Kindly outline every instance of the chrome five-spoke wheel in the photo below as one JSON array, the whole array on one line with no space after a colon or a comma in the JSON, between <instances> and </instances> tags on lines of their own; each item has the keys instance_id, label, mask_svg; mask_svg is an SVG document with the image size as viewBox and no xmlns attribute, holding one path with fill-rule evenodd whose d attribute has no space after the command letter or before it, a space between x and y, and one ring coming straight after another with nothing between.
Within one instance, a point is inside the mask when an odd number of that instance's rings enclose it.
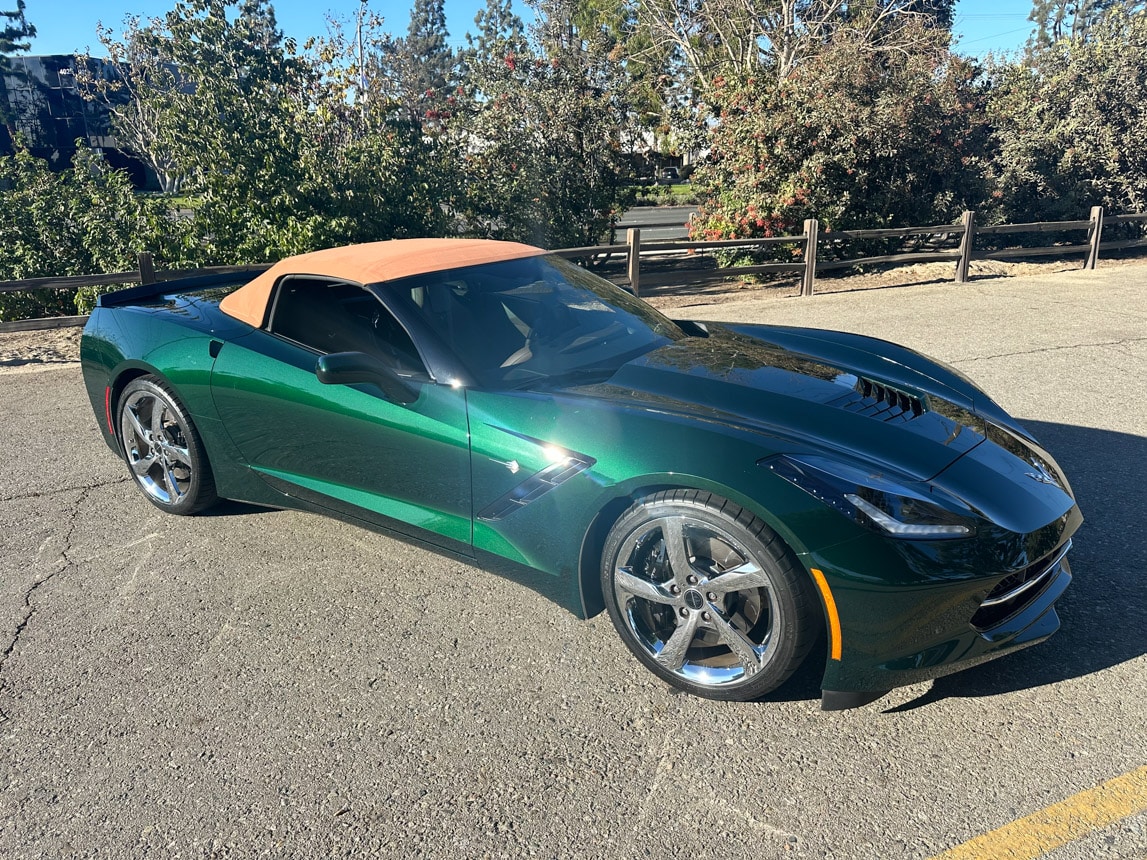
<instances>
[{"instance_id":1,"label":"chrome five-spoke wheel","mask_svg":"<svg viewBox=\"0 0 1147 860\"><path fill-rule=\"evenodd\" d=\"M119 425L122 448L133 478L148 499L163 510L178 514L191 514L215 501L214 483L199 439L190 420L175 395L153 377L141 377L130 382L122 392L119 402Z\"/></svg>"},{"instance_id":2,"label":"chrome five-spoke wheel","mask_svg":"<svg viewBox=\"0 0 1147 860\"><path fill-rule=\"evenodd\" d=\"M615 627L634 654L660 677L681 689L711 698L734 699L756 698L779 685L793 672L808 651L815 625L811 621L806 587L791 554L765 524L724 500L692 490L656 494L635 504L615 525L606 543L602 575L605 600Z\"/></svg>"}]
</instances>

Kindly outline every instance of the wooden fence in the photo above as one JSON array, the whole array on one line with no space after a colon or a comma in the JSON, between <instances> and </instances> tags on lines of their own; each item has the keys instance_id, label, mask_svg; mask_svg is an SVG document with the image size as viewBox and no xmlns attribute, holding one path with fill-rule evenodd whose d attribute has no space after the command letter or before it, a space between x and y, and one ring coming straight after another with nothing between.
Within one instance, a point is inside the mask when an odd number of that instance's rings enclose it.
<instances>
[{"instance_id":1,"label":"wooden fence","mask_svg":"<svg viewBox=\"0 0 1147 860\"><path fill-rule=\"evenodd\" d=\"M677 240L642 243L640 227L628 229L627 242L556 250L552 253L569 259L626 260L625 276L617 279L639 295L642 289L672 284L685 286L767 273L801 273L801 296L813 296L818 272L864 265L952 261L955 282L966 282L971 261L1087 253L1082 267L1094 270L1101 252L1147 247L1147 238L1102 242L1105 225L1147 222L1147 213L1105 216L1102 207L1093 207L1088 220L977 226L974 212L966 211L958 224L825 232L821 234L817 219L805 220L802 234L758 239L703 241ZM215 267L187 270L155 271L151 254L139 254L137 270L110 274L36 278L0 283L0 292L72 289L89 286L149 284L184 277L217 273L259 273L268 265ZM759 250L791 245L800 261L763 263L758 265L641 274L642 260L661 254L729 249ZM818 250L856 240L907 239L917 236L936 243L959 237L958 247L844 259L818 260ZM1086 242L976 251L976 237L1025 233L1062 233L1086 230ZM87 317L71 316L0 322L0 332L43 329L82 325Z\"/></svg>"},{"instance_id":2,"label":"wooden fence","mask_svg":"<svg viewBox=\"0 0 1147 860\"><path fill-rule=\"evenodd\" d=\"M33 278L0 283L0 293L39 290L65 290L91 286L114 286L145 285L186 277L218 273L256 274L267 269L270 265L234 266L213 267L185 270L170 270L156 271L151 253L140 253L137 258L137 269L131 271L107 274ZM61 316L0 322L0 332L11 331L41 330L84 325L88 316Z\"/></svg>"},{"instance_id":3,"label":"wooden fence","mask_svg":"<svg viewBox=\"0 0 1147 860\"><path fill-rule=\"evenodd\" d=\"M858 266L952 261L955 281L961 284L969 279L969 266L972 261L1086 253L1083 268L1094 269L1101 251L1122 250L1147 246L1147 238L1107 242L1101 241L1104 226L1147 221L1147 213L1105 216L1102 207L1093 207L1087 220L977 226L974 212L966 211L958 224L821 232L817 219L805 220L802 234L762 239L705 241L679 240L643 243L640 228L629 229L626 243L555 251L568 259L614 255L627 258L628 283L638 296L643 287L655 287L671 283L686 285L737 278L767 272L800 272L802 297L814 295L817 273ZM741 248L749 251L789 244L799 252L800 262L770 263L695 271L677 270L647 278L641 274L641 257L661 253ZM854 240L905 239L920 236L934 243L958 236L958 247L842 259L821 260L818 252L829 247L836 249ZM976 250L976 237L1026 233L1064 233L1086 230L1085 243Z\"/></svg>"}]
</instances>

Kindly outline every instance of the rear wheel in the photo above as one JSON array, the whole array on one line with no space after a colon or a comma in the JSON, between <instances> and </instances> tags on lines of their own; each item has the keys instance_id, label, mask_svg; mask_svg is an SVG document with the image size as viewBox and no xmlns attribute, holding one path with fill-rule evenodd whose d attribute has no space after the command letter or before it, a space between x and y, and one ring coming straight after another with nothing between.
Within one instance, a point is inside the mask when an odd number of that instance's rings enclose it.
<instances>
[{"instance_id":1,"label":"rear wheel","mask_svg":"<svg viewBox=\"0 0 1147 860\"><path fill-rule=\"evenodd\" d=\"M603 593L610 617L622 640L645 666L671 685L696 695L715 699L750 700L775 689L793 673L807 654L817 628L806 577L790 551L767 525L731 502L701 491L681 490L657 493L636 503L616 522L606 541L601 572Z\"/></svg>"},{"instance_id":2,"label":"rear wheel","mask_svg":"<svg viewBox=\"0 0 1147 860\"><path fill-rule=\"evenodd\" d=\"M179 515L193 514L213 504L217 499L213 477L198 433L176 395L156 377L145 376L130 381L120 396L118 411L121 446L133 479L149 501L164 511Z\"/></svg>"}]
</instances>

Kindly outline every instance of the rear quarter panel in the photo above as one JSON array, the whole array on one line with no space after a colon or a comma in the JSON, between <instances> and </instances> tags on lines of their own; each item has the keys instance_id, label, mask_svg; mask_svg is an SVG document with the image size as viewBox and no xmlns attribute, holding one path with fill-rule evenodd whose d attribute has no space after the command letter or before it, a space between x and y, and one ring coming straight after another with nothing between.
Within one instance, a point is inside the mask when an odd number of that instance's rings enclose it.
<instances>
[{"instance_id":1,"label":"rear quarter panel","mask_svg":"<svg viewBox=\"0 0 1147 860\"><path fill-rule=\"evenodd\" d=\"M97 306L87 323L81 343L81 362L87 392L106 443L119 454L115 417L119 395L131 380L145 374L161 378L184 404L203 441L221 496L273 504L275 500L265 499L266 488L259 486L258 498L251 497L249 475L220 424L209 385L213 363L212 341L234 340L250 333L253 329L218 312L215 301L196 296L179 296L168 299L158 298L147 303Z\"/></svg>"}]
</instances>

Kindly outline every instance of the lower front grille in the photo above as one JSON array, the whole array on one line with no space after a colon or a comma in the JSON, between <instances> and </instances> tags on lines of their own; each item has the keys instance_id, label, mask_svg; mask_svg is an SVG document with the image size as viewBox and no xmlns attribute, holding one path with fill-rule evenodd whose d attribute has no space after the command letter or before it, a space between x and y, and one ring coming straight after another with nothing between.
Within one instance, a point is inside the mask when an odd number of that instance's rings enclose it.
<instances>
[{"instance_id":1,"label":"lower front grille","mask_svg":"<svg viewBox=\"0 0 1147 860\"><path fill-rule=\"evenodd\" d=\"M972 626L981 631L994 627L1020 611L1035 599L1059 568L1071 545L1070 540L1055 552L1034 564L1007 576L996 585L984 600L971 620Z\"/></svg>"}]
</instances>

